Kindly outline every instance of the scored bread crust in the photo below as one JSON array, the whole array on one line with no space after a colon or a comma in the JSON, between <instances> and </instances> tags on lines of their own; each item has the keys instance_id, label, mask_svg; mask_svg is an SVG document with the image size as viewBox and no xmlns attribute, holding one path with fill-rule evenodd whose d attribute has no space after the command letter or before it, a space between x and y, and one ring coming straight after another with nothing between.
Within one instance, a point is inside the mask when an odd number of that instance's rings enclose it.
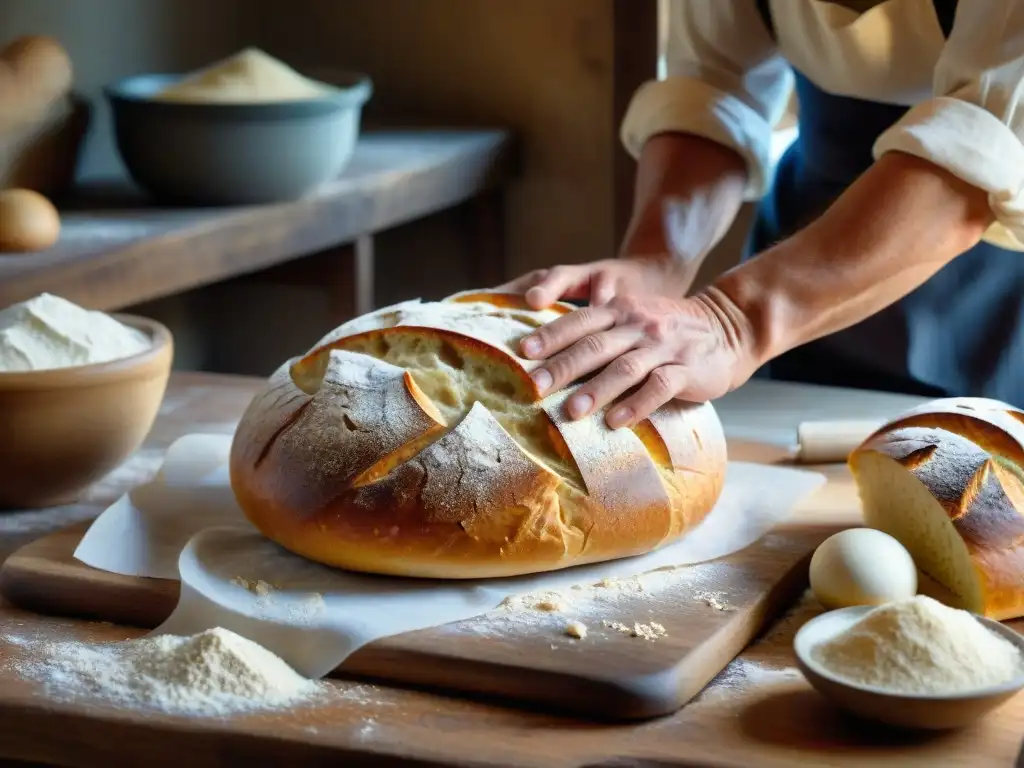
<instances>
[{"instance_id":1,"label":"scored bread crust","mask_svg":"<svg viewBox=\"0 0 1024 768\"><path fill-rule=\"evenodd\" d=\"M894 535L909 549L920 569L946 587L967 609L1001 620L1024 616L1024 411L997 401L979 398L949 398L928 403L907 412L880 428L851 453L849 462L864 504L865 523ZM921 487L927 492L927 498L917 492Z\"/></svg>"},{"instance_id":2,"label":"scored bread crust","mask_svg":"<svg viewBox=\"0 0 1024 768\"><path fill-rule=\"evenodd\" d=\"M300 555L328 565L372 573L431 578L485 578L537 572L646 553L678 539L703 521L721 495L726 469L726 445L722 427L712 405L671 402L633 429L608 430L602 411L577 422L566 420L563 404L579 384L542 399L529 373L536 364L518 355L518 340L537 327L575 308L565 304L536 313L516 294L467 292L436 303L406 302L356 318L326 335L307 354L283 363L248 407L236 431L230 458L231 485L247 518L270 539Z\"/></svg>"}]
</instances>

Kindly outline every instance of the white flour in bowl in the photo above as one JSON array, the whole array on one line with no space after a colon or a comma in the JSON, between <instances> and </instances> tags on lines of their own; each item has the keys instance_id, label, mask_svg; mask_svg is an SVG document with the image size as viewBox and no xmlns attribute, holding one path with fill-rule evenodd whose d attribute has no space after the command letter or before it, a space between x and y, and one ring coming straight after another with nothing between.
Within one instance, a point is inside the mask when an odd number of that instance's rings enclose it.
<instances>
[{"instance_id":1,"label":"white flour in bowl","mask_svg":"<svg viewBox=\"0 0 1024 768\"><path fill-rule=\"evenodd\" d=\"M327 693L328 686L302 677L276 655L259 645L223 628L216 628L188 637L164 635L119 642L98 643L62 642L18 642L27 657L15 665L20 675L46 684L48 695L55 697L89 697L143 709L150 709L172 714L207 716L223 716L257 710L285 708L311 701Z\"/></svg>"},{"instance_id":2,"label":"white flour in bowl","mask_svg":"<svg viewBox=\"0 0 1024 768\"><path fill-rule=\"evenodd\" d=\"M44 293L34 298L11 306L0 312L0 372L18 372L48 370L113 361L139 354L152 346L149 338L141 332L125 325L103 312L86 310L60 297Z\"/></svg>"},{"instance_id":3,"label":"white flour in bowl","mask_svg":"<svg viewBox=\"0 0 1024 768\"><path fill-rule=\"evenodd\" d=\"M845 631L813 648L813 659L838 677L857 685L877 687L896 693L923 695L946 695L1006 683L1024 674L1024 654L1011 642L989 630L968 612L946 606L927 596L919 595L912 598L890 602L872 610Z\"/></svg>"}]
</instances>

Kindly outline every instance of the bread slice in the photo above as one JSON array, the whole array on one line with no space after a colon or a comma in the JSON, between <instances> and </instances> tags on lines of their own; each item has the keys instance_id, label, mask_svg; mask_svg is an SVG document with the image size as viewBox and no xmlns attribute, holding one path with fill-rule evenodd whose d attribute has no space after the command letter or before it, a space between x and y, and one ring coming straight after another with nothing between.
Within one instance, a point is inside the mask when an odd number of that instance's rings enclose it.
<instances>
[{"instance_id":1,"label":"bread slice","mask_svg":"<svg viewBox=\"0 0 1024 768\"><path fill-rule=\"evenodd\" d=\"M909 550L920 570L947 590L959 607L1000 620L1024 617L1024 413L996 401L968 398L937 401L912 410L882 427L851 454L849 462L859 490L866 524L891 534Z\"/></svg>"}]
</instances>

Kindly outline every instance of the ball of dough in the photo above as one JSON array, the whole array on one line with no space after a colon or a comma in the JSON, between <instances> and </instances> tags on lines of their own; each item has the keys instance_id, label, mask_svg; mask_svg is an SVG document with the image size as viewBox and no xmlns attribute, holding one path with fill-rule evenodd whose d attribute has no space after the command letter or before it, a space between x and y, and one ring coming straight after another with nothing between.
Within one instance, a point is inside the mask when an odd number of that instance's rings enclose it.
<instances>
[{"instance_id":1,"label":"ball of dough","mask_svg":"<svg viewBox=\"0 0 1024 768\"><path fill-rule=\"evenodd\" d=\"M0 253L11 253L40 251L53 246L59 238L61 226L60 216L56 208L43 196L33 191L25 189L11 189L0 192Z\"/></svg>"},{"instance_id":2,"label":"ball of dough","mask_svg":"<svg viewBox=\"0 0 1024 768\"><path fill-rule=\"evenodd\" d=\"M898 540L881 531L868 528L856 528L840 532L825 540L816 550L811 560L809 576L811 589L823 606L829 610L860 605L879 605L889 601L913 597L917 593L918 583L916 567L911 555Z\"/></svg>"}]
</instances>

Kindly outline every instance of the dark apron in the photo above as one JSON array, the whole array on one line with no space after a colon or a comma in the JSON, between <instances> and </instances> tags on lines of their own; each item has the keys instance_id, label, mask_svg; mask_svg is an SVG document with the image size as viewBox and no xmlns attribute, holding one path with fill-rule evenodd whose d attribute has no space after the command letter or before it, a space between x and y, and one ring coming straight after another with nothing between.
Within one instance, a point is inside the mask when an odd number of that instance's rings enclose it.
<instances>
[{"instance_id":1,"label":"dark apron","mask_svg":"<svg viewBox=\"0 0 1024 768\"><path fill-rule=\"evenodd\" d=\"M758 375L784 380L912 393L932 397L971 395L992 397L1024 408L1024 254L981 243L948 264L924 285L893 306L848 329L800 347L771 362ZM761 202L745 256L758 253L800 229L818 216L873 163L872 146L879 135L907 112L903 107L832 95L820 89L800 72L795 72L799 112L799 137L779 161L771 193ZM936 10L946 34L952 26L955 3L936 1ZM765 3L758 4L769 23Z\"/></svg>"}]
</instances>

